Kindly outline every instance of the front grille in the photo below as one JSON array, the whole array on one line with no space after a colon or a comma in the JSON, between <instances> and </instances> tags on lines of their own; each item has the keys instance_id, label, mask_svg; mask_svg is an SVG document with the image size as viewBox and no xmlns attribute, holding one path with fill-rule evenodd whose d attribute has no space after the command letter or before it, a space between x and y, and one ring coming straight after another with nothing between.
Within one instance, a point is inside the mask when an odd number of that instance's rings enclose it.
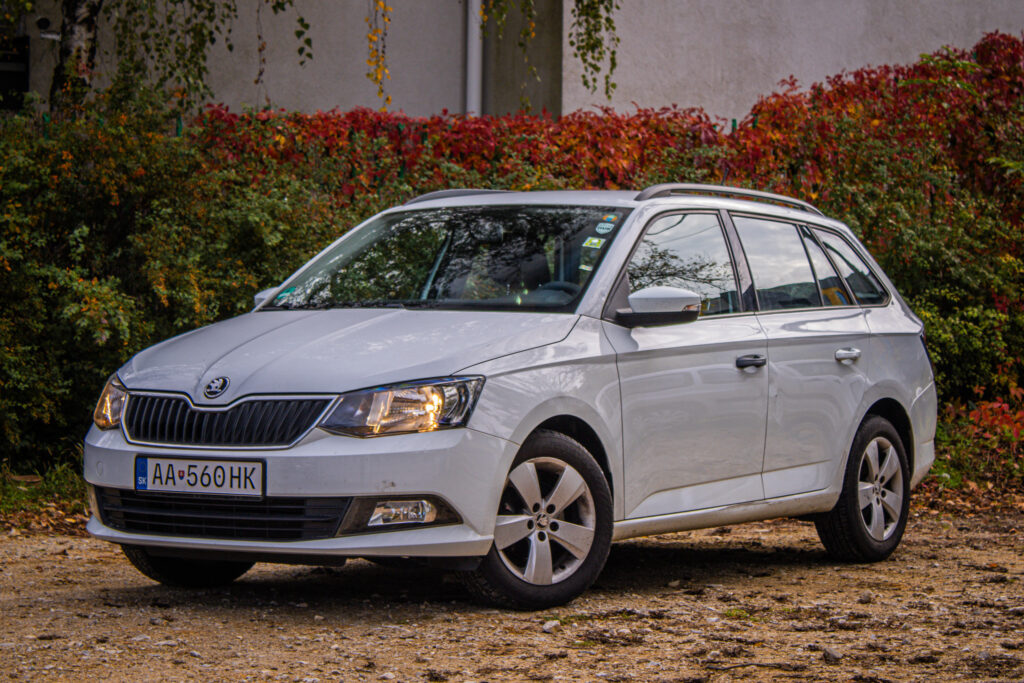
<instances>
[{"instance_id":1,"label":"front grille","mask_svg":"<svg viewBox=\"0 0 1024 683\"><path fill-rule=\"evenodd\" d=\"M245 401L225 410L198 409L182 396L129 395L124 418L127 435L130 440L143 443L178 445L239 447L252 446L285 446L292 443L311 427L316 419L326 408L330 399L260 399Z\"/></svg>"},{"instance_id":2,"label":"front grille","mask_svg":"<svg viewBox=\"0 0 1024 683\"><path fill-rule=\"evenodd\" d=\"M97 487L97 497L101 517L105 525L119 531L200 538L270 541L312 540L334 537L350 503L351 498L287 498L273 497L254 499L233 496L143 492Z\"/></svg>"}]
</instances>

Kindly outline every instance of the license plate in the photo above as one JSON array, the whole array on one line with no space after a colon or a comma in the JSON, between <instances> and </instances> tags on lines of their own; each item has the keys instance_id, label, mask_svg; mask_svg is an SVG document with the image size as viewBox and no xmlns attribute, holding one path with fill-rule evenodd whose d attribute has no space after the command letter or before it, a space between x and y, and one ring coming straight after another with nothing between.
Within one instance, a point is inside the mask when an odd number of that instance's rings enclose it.
<instances>
[{"instance_id":1,"label":"license plate","mask_svg":"<svg viewBox=\"0 0 1024 683\"><path fill-rule=\"evenodd\" d=\"M146 456L137 456L135 464L135 490L141 491L180 492L262 496L264 464L258 461L232 461L183 459Z\"/></svg>"}]
</instances>

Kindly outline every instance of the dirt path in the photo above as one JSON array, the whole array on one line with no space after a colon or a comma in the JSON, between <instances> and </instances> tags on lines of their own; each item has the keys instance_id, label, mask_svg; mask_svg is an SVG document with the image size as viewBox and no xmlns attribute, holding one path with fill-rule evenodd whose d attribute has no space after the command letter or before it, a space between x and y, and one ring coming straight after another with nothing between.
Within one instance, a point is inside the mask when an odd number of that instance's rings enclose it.
<instances>
[{"instance_id":1,"label":"dirt path","mask_svg":"<svg viewBox=\"0 0 1024 683\"><path fill-rule=\"evenodd\" d=\"M32 534L0 537L0 679L61 680L515 681L526 680L682 681L769 680L1024 680L1024 514L967 518L923 512L914 517L901 549L887 562L868 566L836 565L825 559L810 524L782 521L663 536L617 544L596 587L568 606L536 613L499 612L469 603L459 585L439 574L386 569L358 560L336 570L261 564L228 589L190 592L162 588L136 573L113 546L79 536Z\"/></svg>"}]
</instances>

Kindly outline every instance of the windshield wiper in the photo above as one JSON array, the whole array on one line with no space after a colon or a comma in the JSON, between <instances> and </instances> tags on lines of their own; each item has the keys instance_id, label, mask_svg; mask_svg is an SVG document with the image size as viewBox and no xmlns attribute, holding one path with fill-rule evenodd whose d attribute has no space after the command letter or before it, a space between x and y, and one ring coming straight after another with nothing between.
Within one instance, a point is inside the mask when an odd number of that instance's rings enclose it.
<instances>
[{"instance_id":1,"label":"windshield wiper","mask_svg":"<svg viewBox=\"0 0 1024 683\"><path fill-rule=\"evenodd\" d=\"M451 305L451 303L442 300L434 299L418 299L402 301L405 308L414 309L420 309L439 308L446 305Z\"/></svg>"},{"instance_id":2,"label":"windshield wiper","mask_svg":"<svg viewBox=\"0 0 1024 683\"><path fill-rule=\"evenodd\" d=\"M403 302L394 300L380 299L375 300L357 301L330 301L319 304L309 306L309 308L318 309L357 308L405 308Z\"/></svg>"},{"instance_id":3,"label":"windshield wiper","mask_svg":"<svg viewBox=\"0 0 1024 683\"><path fill-rule=\"evenodd\" d=\"M439 308L452 303L448 301L433 299L411 299L405 300L375 299L360 301L328 301L317 303L307 303L291 304L285 303L265 306L260 310L318 310L352 308L389 308L412 309L424 309Z\"/></svg>"}]
</instances>

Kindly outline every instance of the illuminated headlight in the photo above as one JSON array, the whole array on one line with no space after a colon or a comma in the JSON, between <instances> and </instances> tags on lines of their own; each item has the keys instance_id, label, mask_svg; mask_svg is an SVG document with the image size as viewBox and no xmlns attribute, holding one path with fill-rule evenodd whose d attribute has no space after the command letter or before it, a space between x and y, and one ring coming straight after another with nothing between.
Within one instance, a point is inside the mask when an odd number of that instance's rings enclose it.
<instances>
[{"instance_id":1,"label":"illuminated headlight","mask_svg":"<svg viewBox=\"0 0 1024 683\"><path fill-rule=\"evenodd\" d=\"M483 377L458 377L407 383L352 392L342 395L336 407L319 425L322 429L339 434L363 437L428 431L463 426L468 420L484 382Z\"/></svg>"},{"instance_id":2,"label":"illuminated headlight","mask_svg":"<svg viewBox=\"0 0 1024 683\"><path fill-rule=\"evenodd\" d=\"M120 425L122 413L127 393L124 387L114 373L108 380L101 394L93 415L94 422L98 428L105 430L113 429Z\"/></svg>"}]
</instances>

